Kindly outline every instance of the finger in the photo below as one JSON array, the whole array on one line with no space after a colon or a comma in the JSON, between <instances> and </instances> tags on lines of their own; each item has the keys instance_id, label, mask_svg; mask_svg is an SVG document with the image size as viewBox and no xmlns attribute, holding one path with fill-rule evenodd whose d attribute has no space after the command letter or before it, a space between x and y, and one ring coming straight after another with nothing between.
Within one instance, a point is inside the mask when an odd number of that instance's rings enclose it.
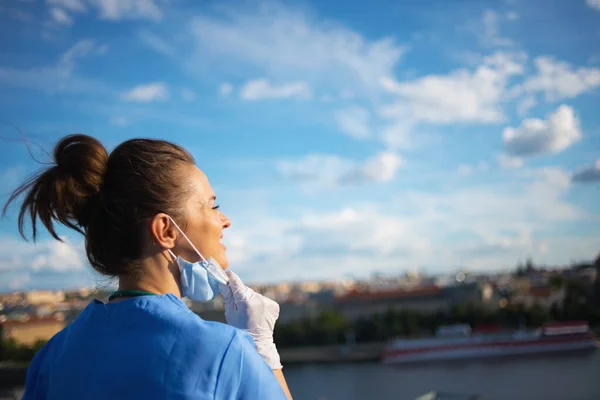
<instances>
[{"instance_id":1,"label":"finger","mask_svg":"<svg viewBox=\"0 0 600 400\"><path fill-rule=\"evenodd\" d=\"M279 316L280 311L280 307L278 303L270 299L266 298L268 300L267 303L267 308L270 316L271 315L276 320Z\"/></svg>"},{"instance_id":2,"label":"finger","mask_svg":"<svg viewBox=\"0 0 600 400\"><path fill-rule=\"evenodd\" d=\"M231 288L226 284L219 283L219 291L222 295L224 299L225 302L230 302L233 298L233 294Z\"/></svg>"},{"instance_id":3,"label":"finger","mask_svg":"<svg viewBox=\"0 0 600 400\"><path fill-rule=\"evenodd\" d=\"M239 276L229 269L228 269L224 271L227 276L228 276L229 280L229 284L231 287L240 286L245 286L239 277Z\"/></svg>"},{"instance_id":4,"label":"finger","mask_svg":"<svg viewBox=\"0 0 600 400\"><path fill-rule=\"evenodd\" d=\"M246 294L247 288L238 276L233 271L227 270L225 271L229 278L228 286L229 286L235 299L239 301L243 299L244 295Z\"/></svg>"}]
</instances>

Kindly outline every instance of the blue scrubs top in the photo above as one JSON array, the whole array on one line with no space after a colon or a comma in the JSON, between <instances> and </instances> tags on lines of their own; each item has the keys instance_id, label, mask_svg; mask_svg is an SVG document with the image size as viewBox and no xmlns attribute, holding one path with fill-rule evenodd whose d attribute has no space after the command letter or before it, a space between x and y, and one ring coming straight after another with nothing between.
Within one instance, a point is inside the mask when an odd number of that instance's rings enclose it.
<instances>
[{"instance_id":1,"label":"blue scrubs top","mask_svg":"<svg viewBox=\"0 0 600 400\"><path fill-rule=\"evenodd\" d=\"M221 323L205 321L192 312L180 299L171 294L153 296L142 296L106 304L94 299L82 312L76 320L52 338L36 355L27 372L24 400L42 399L55 400L82 399L90 400L127 399L287 399L273 372L257 352L250 335L243 331Z\"/></svg>"}]
</instances>

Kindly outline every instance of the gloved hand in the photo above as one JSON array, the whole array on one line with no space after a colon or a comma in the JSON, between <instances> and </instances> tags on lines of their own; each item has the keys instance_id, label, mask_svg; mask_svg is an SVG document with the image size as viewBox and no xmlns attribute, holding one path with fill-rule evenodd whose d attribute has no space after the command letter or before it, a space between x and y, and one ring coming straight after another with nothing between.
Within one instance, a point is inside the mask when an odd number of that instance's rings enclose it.
<instances>
[{"instance_id":1,"label":"gloved hand","mask_svg":"<svg viewBox=\"0 0 600 400\"><path fill-rule=\"evenodd\" d=\"M276 302L254 291L245 285L235 273L229 270L225 270L230 282L226 285L222 284L219 285L220 292L224 299L225 315L227 323L239 329L245 330L252 336L258 352L272 369L282 369L280 358L273 339L273 334L275 323L279 315L280 308Z\"/></svg>"}]
</instances>

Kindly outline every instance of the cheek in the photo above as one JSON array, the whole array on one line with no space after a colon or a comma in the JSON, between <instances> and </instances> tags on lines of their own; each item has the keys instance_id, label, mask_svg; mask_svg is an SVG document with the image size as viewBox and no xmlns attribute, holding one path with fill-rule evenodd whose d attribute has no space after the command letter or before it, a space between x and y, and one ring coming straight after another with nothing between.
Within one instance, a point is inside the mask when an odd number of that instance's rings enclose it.
<instances>
[{"instance_id":1,"label":"cheek","mask_svg":"<svg viewBox=\"0 0 600 400\"><path fill-rule=\"evenodd\" d=\"M214 211L215 210L209 210L211 211L207 211L207 213L204 218L204 222L205 228L203 228L207 231L209 230L214 232L216 230L221 230L222 226L221 218L220 217L219 213Z\"/></svg>"},{"instance_id":2,"label":"cheek","mask_svg":"<svg viewBox=\"0 0 600 400\"><path fill-rule=\"evenodd\" d=\"M190 229L190 239L200 247L210 246L219 240L221 225L219 218L207 213L207 214L199 217L195 222L192 229Z\"/></svg>"}]
</instances>

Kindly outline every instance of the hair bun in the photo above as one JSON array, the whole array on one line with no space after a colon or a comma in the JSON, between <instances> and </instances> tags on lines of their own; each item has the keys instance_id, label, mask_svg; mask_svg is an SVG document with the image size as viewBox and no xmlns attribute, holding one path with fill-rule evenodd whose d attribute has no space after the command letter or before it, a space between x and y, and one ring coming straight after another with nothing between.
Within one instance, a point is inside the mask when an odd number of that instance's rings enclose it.
<instances>
[{"instance_id":1,"label":"hair bun","mask_svg":"<svg viewBox=\"0 0 600 400\"><path fill-rule=\"evenodd\" d=\"M67 218L75 218L79 226L85 226L94 207L88 207L94 204L96 199L100 192L107 168L108 158L108 153L103 145L93 137L81 134L65 136L54 148L54 159L57 171L56 182L57 205L62 205L63 216Z\"/></svg>"},{"instance_id":2,"label":"hair bun","mask_svg":"<svg viewBox=\"0 0 600 400\"><path fill-rule=\"evenodd\" d=\"M107 168L108 154L103 145L95 139L86 135L77 134L64 137L54 148L54 161L56 165L32 176L12 193L3 210L5 216L8 206L19 196L26 195L20 208L18 224L21 235L25 238L24 228L26 215L29 214L32 227L32 235L35 242L37 235L37 218L41 221L55 239L61 240L54 227L54 221L84 233L81 228L86 227L89 220L97 207L97 202Z\"/></svg>"}]
</instances>

